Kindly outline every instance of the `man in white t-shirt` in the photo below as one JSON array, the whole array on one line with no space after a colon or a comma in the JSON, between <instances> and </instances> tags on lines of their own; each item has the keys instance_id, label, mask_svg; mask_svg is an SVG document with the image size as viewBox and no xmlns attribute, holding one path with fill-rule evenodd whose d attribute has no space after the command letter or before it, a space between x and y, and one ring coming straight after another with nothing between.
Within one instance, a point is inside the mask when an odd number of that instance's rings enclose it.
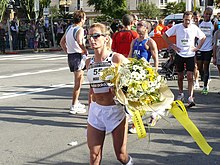
<instances>
[{"instance_id":1,"label":"man in white t-shirt","mask_svg":"<svg viewBox=\"0 0 220 165\"><path fill-rule=\"evenodd\" d=\"M195 52L199 50L203 44L206 38L205 34L195 25L191 23L192 19L193 13L189 11L185 11L183 17L183 23L177 24L172 27L168 30L167 30L163 36L163 39L167 42L170 47L176 51L175 61L176 69L178 73L178 80L179 94L177 98L179 100L184 100L183 85L184 74L184 70L185 68L187 72L188 90L188 107L196 106L193 97L193 75L195 64L194 58L195 54ZM176 45L171 42L168 37L172 36L176 34ZM200 40L197 46L195 48L195 39L196 37Z\"/></svg>"},{"instance_id":2,"label":"man in white t-shirt","mask_svg":"<svg viewBox=\"0 0 220 165\"><path fill-rule=\"evenodd\" d=\"M86 112L85 105L81 104L78 99L79 97L80 91L84 76L83 75L84 72L83 69L85 65L84 58L83 60L83 55L87 54L87 50L85 46L84 35L84 29L82 28L84 24L86 19L86 13L80 10L78 10L74 12L73 17L73 22L74 24L69 26L66 31L66 32L61 39L60 44L62 48L68 55L68 61L70 72L74 72L74 85L72 97L72 103L70 107L70 113L73 114L81 114Z\"/></svg>"}]
</instances>

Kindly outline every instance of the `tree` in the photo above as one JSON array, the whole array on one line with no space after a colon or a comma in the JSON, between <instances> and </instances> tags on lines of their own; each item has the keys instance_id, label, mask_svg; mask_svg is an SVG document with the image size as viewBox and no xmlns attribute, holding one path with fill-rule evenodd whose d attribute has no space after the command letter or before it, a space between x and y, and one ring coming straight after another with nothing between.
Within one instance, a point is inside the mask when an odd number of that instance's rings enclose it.
<instances>
[{"instance_id":1,"label":"tree","mask_svg":"<svg viewBox=\"0 0 220 165\"><path fill-rule=\"evenodd\" d=\"M6 9L7 3L8 5L9 0L2 0L0 4L0 23L2 20Z\"/></svg>"},{"instance_id":2,"label":"tree","mask_svg":"<svg viewBox=\"0 0 220 165\"><path fill-rule=\"evenodd\" d=\"M160 16L161 12L160 13L160 9L156 6L157 5L151 2L152 3L146 3L142 2L141 4L140 2L137 8L137 9L140 14L140 16L141 16L148 19L154 19Z\"/></svg>"},{"instance_id":3,"label":"tree","mask_svg":"<svg viewBox=\"0 0 220 165\"><path fill-rule=\"evenodd\" d=\"M34 5L34 0L20 0L20 7L23 12L24 13L25 13L27 19L33 19L35 18ZM48 7L50 5L51 1L52 0L40 0L39 3L40 3L39 6L40 6L39 17L42 17L43 15L43 9L44 7Z\"/></svg>"},{"instance_id":4,"label":"tree","mask_svg":"<svg viewBox=\"0 0 220 165\"><path fill-rule=\"evenodd\" d=\"M167 15L179 13L183 13L185 10L185 6L186 6L185 2L175 3L177 2L171 2L167 3L167 4L165 8L164 15Z\"/></svg>"},{"instance_id":5,"label":"tree","mask_svg":"<svg viewBox=\"0 0 220 165\"><path fill-rule=\"evenodd\" d=\"M220 8L220 0L215 0L215 4L216 8Z\"/></svg>"},{"instance_id":6,"label":"tree","mask_svg":"<svg viewBox=\"0 0 220 165\"><path fill-rule=\"evenodd\" d=\"M127 9L127 5L126 0L89 0L87 1L88 5L89 6L90 6L94 5L95 11L100 12L105 15L108 16L112 17L113 18L117 18L121 19L124 14L128 13Z\"/></svg>"}]
</instances>

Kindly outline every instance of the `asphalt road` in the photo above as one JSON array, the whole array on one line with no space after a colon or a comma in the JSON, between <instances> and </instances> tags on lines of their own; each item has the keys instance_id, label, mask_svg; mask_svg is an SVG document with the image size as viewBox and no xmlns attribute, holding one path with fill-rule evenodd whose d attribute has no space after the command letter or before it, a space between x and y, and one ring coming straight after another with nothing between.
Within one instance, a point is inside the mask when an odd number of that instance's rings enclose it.
<instances>
[{"instance_id":1,"label":"asphalt road","mask_svg":"<svg viewBox=\"0 0 220 165\"><path fill-rule=\"evenodd\" d=\"M0 165L24 165L39 164L68 165L72 164L77 165L89 163L89 152L86 142L86 126L87 114L79 115L71 115L68 113L71 102L71 97L73 82L72 75L69 71L66 60L66 55L61 52L8 55L0 55ZM213 152L208 156L201 151L192 138L182 126L170 115L159 121L155 127L149 129L147 138L142 139L138 139L136 135L129 134L128 143L128 150L137 165L215 165L220 164L220 97L217 93L220 89L218 75L216 68L212 64L211 69L210 93L206 96L201 95L199 90L195 90L196 107L188 110L189 116L196 125L213 148ZM115 165L120 164L115 157L112 145L111 135L107 135L105 142L102 165ZM81 102L87 104L88 85L85 79L80 97ZM168 80L168 84L175 95L177 94L177 82ZM74 142L74 146L68 146L69 142ZM184 82L184 88L186 93L186 82Z\"/></svg>"}]
</instances>

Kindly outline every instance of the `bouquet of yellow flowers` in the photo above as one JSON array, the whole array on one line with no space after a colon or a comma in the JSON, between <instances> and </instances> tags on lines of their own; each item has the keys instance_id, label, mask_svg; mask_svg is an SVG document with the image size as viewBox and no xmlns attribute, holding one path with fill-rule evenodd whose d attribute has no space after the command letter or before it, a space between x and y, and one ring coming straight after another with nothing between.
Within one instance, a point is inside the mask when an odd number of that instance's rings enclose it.
<instances>
[{"instance_id":1,"label":"bouquet of yellow flowers","mask_svg":"<svg viewBox=\"0 0 220 165\"><path fill-rule=\"evenodd\" d=\"M101 73L101 79L115 86L116 97L118 101L126 106L129 112L129 114L133 116L136 110L143 112L151 111L152 112L163 109L169 109L174 99L174 97L172 93L167 86L165 81L155 70L144 58L138 60L134 58L130 58L128 63L123 63L115 67L115 66L105 69Z\"/></svg>"},{"instance_id":2,"label":"bouquet of yellow flowers","mask_svg":"<svg viewBox=\"0 0 220 165\"><path fill-rule=\"evenodd\" d=\"M174 96L173 94L167 85L166 82L155 70L144 58L138 60L133 58L130 58L128 63L122 63L119 65L104 69L101 73L100 76L102 80L107 82L110 86L114 86L117 100L122 104L125 105L128 112L132 117L133 122L136 128L138 137L142 138L146 137L146 131L143 124L141 117L147 112L151 113L156 112L160 115L164 115L167 109L182 125L189 133L194 139L203 152L208 155L212 149L208 144L200 132L194 124L189 118L185 107L181 101L174 101Z\"/></svg>"}]
</instances>

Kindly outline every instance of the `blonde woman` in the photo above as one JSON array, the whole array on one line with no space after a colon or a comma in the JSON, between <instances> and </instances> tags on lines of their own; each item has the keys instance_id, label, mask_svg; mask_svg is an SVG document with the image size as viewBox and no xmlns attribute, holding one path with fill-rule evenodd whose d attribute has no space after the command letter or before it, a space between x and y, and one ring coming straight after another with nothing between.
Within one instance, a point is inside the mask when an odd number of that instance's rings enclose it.
<instances>
[{"instance_id":1,"label":"blonde woman","mask_svg":"<svg viewBox=\"0 0 220 165\"><path fill-rule=\"evenodd\" d=\"M110 133L112 134L114 150L117 158L122 164L133 165L133 161L131 157L127 154L127 140L128 124L125 113L124 108L121 104L116 104L114 100L114 93L111 87L110 87L104 82L99 78L101 69L102 70L113 65L113 66L119 63L129 61L123 55L111 51L111 43L110 34L105 25L98 23L94 23L90 28L88 37L90 45L94 50L94 54L95 54L93 58L87 59L86 63L87 67L87 74L88 80L90 84L89 111L88 117L87 138L87 142L90 152L90 165L96 165L101 164L103 147L104 142L106 133Z\"/></svg>"}]
</instances>

